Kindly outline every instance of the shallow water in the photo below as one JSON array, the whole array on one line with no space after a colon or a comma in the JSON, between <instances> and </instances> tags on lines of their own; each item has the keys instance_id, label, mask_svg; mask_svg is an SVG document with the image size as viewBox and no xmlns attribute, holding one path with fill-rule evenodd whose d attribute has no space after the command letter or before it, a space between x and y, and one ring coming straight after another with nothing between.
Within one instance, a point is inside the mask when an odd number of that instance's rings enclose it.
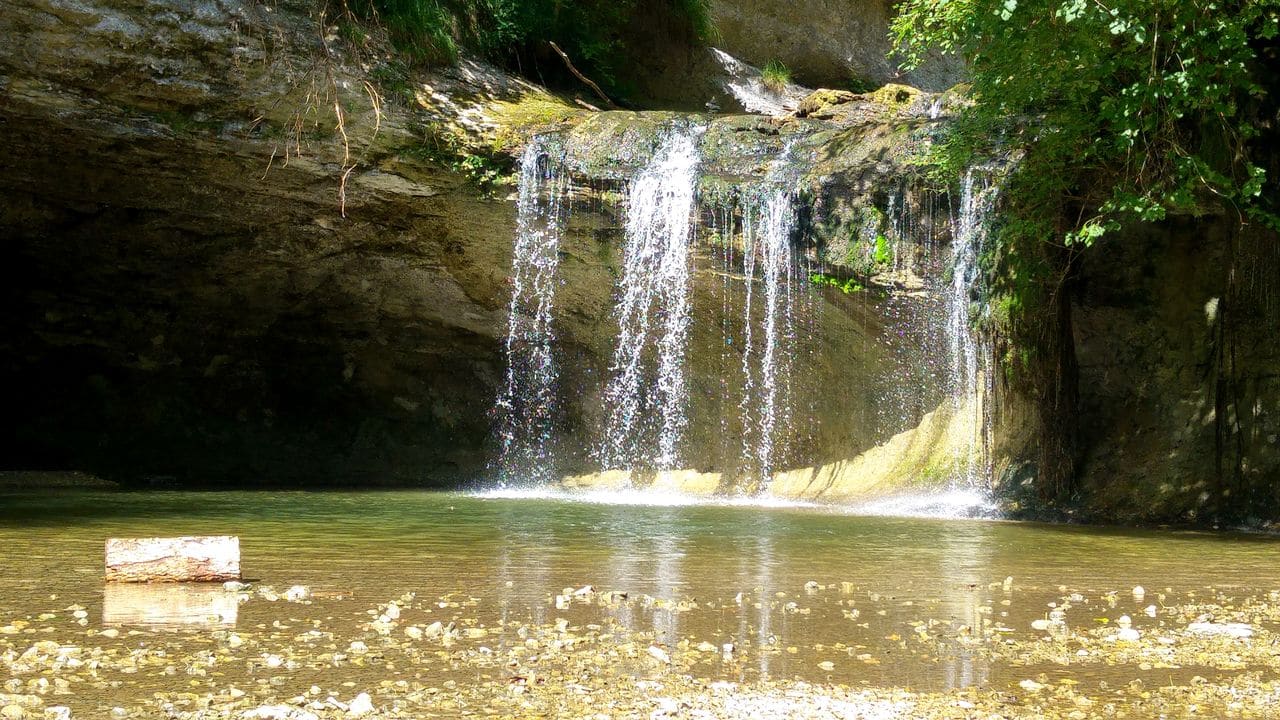
<instances>
[{"instance_id":1,"label":"shallow water","mask_svg":"<svg viewBox=\"0 0 1280 720\"><path fill-rule=\"evenodd\" d=\"M1280 545L1270 536L1053 526L992 521L875 517L804 506L756 507L737 504L606 504L565 500L418 492L70 492L0 494L0 625L27 617L34 636L38 613L60 613L74 603L89 610L83 636L129 618L128 605L194 602L171 587L142 587L134 595L105 594L102 581L103 543L107 537L212 534L239 535L245 579L281 590L304 584L319 594L309 607L254 598L237 605L232 622L158 625L127 621L117 643L192 653L232 627L246 637L282 622L303 627L314 618L338 638L360 637L377 606L412 592L403 623L451 622L487 630L475 644L497 648L515 642L519 626L550 625L562 617L574 626L619 627L618 640L640 637L664 649L709 643L718 649L691 667L697 677L732 680L789 679L923 690L1007 686L1038 672L1061 677L1068 669L996 662L988 653L972 653L962 638L994 626L1012 638L1038 635L1029 625L1070 592L1085 596L1068 615L1071 622L1092 623L1129 614L1140 631L1161 624L1142 609L1190 598L1258 596L1280 588L1275 569ZM335 672L278 670L284 687L393 678L454 678L460 683L483 679L468 665L388 668L372 664ZM1136 670L1102 664L1069 670L1081 684L1129 681ZM554 600L564 589L585 587L628 593L621 603ZM141 673L122 682L142 693L173 681ZM1225 678L1224 672L1192 667L1169 673ZM121 692L84 688L78 702ZM1135 585L1146 586L1144 598L1131 596ZM719 651L732 643L732 662Z\"/></svg>"}]
</instances>

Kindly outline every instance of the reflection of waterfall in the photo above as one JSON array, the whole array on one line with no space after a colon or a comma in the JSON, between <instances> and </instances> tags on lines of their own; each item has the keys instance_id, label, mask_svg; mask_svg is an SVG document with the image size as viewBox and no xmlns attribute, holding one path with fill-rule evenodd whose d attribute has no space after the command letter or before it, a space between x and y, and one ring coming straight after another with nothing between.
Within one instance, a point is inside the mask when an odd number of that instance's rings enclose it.
<instances>
[{"instance_id":1,"label":"reflection of waterfall","mask_svg":"<svg viewBox=\"0 0 1280 720\"><path fill-rule=\"evenodd\" d=\"M508 310L508 325L504 348L507 364L506 379L496 406L500 444L499 470L504 484L515 482L542 482L550 479L554 471L550 449L557 374L553 352L555 337L551 320L560 244L566 213L567 176L541 141L536 140L527 147L521 161L517 229L511 275L512 293Z\"/></svg>"},{"instance_id":2,"label":"reflection of waterfall","mask_svg":"<svg viewBox=\"0 0 1280 720\"><path fill-rule=\"evenodd\" d=\"M627 200L626 241L620 292L615 306L618 334L606 395L607 423L596 455L605 469L648 467L661 470L678 468L680 447L686 422L687 380L684 365L690 319L689 263L698 157L695 131L673 131L647 167L632 181Z\"/></svg>"},{"instance_id":3,"label":"reflection of waterfall","mask_svg":"<svg viewBox=\"0 0 1280 720\"><path fill-rule=\"evenodd\" d=\"M957 412L967 412L972 418L960 461L958 483L971 488L980 487L985 481L984 413L982 406L987 394L982 386L984 370L981 343L970 324L980 272L979 262L994 201L995 189L985 175L971 168L962 179L959 214L953 224L953 251L951 287L948 299L946 331L951 360L950 381L953 403Z\"/></svg>"}]
</instances>

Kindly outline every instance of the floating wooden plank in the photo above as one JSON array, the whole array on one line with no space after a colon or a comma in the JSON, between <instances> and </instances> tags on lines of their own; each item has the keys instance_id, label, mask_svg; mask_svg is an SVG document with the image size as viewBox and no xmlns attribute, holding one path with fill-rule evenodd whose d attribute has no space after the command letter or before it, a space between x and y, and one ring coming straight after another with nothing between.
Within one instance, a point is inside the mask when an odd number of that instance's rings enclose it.
<instances>
[{"instance_id":1,"label":"floating wooden plank","mask_svg":"<svg viewBox=\"0 0 1280 720\"><path fill-rule=\"evenodd\" d=\"M109 582L222 582L241 579L240 567L239 538L234 536L206 536L200 537L148 538L114 538L106 540L106 570L105 579Z\"/></svg>"},{"instance_id":2,"label":"floating wooden plank","mask_svg":"<svg viewBox=\"0 0 1280 720\"><path fill-rule=\"evenodd\" d=\"M104 586L102 620L104 625L134 625L157 629L234 627L237 621L239 601L238 593L225 591L220 585L204 584L163 584L109 583Z\"/></svg>"}]
</instances>

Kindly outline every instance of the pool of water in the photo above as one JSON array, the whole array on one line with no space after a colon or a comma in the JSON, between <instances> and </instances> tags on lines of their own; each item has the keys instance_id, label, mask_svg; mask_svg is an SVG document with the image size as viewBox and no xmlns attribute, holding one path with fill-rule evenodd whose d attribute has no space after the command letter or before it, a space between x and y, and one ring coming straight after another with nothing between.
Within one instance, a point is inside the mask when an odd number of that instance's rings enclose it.
<instances>
[{"instance_id":1,"label":"pool of water","mask_svg":"<svg viewBox=\"0 0 1280 720\"><path fill-rule=\"evenodd\" d=\"M1025 524L998 521L879 517L808 506L758 507L741 504L645 504L643 495L622 503L420 492L64 492L0 494L0 625L23 619L17 635L0 636L19 653L43 622L70 622L69 607L84 607L88 617L64 631L107 642L94 633L113 626L125 631L109 642L195 651L234 633L285 637L277 625L323 628L339 647L369 631L371 619L386 602L406 597L398 628L440 621L479 630L458 640L489 651L525 642L531 626L603 627L602 636L668 650L703 646L705 657L689 664L689 673L712 680L785 679L931 691L1012 685L1034 673L1068 675L1085 684L1128 679L1131 669L1104 664L1077 669L998 661L965 640L995 630L1012 638L1035 636L1032 624L1073 593L1072 622L1106 622L1127 614L1139 630L1165 622L1145 610L1190 597L1242 597L1276 591L1280 544L1271 536ZM201 603L173 586L142 587L124 594L103 586L103 543L109 537L238 534L245 577L257 587L307 586L314 594L307 607L247 594L230 602L229 618L146 619L130 608ZM415 667L401 663L391 668L370 664L326 671L315 666L273 669L275 687L394 678L478 680L476 668L462 664ZM145 672L98 687L88 683L73 695L90 705L126 687L143 693L172 681ZM1177 672L1213 677L1229 672L1190 667ZM565 597L565 590L588 587L596 593ZM250 662L241 682L257 673ZM502 677L497 667L483 678Z\"/></svg>"}]
</instances>

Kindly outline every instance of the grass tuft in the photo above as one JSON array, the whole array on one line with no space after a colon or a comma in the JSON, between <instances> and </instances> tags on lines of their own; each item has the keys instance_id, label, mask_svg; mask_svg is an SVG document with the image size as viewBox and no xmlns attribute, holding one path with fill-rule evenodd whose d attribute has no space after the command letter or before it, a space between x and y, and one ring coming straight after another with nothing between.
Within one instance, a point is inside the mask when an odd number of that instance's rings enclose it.
<instances>
[{"instance_id":1,"label":"grass tuft","mask_svg":"<svg viewBox=\"0 0 1280 720\"><path fill-rule=\"evenodd\" d=\"M787 66L777 59L769 61L761 71L761 79L764 85L771 90L778 92L782 91L791 80L791 72Z\"/></svg>"}]
</instances>

